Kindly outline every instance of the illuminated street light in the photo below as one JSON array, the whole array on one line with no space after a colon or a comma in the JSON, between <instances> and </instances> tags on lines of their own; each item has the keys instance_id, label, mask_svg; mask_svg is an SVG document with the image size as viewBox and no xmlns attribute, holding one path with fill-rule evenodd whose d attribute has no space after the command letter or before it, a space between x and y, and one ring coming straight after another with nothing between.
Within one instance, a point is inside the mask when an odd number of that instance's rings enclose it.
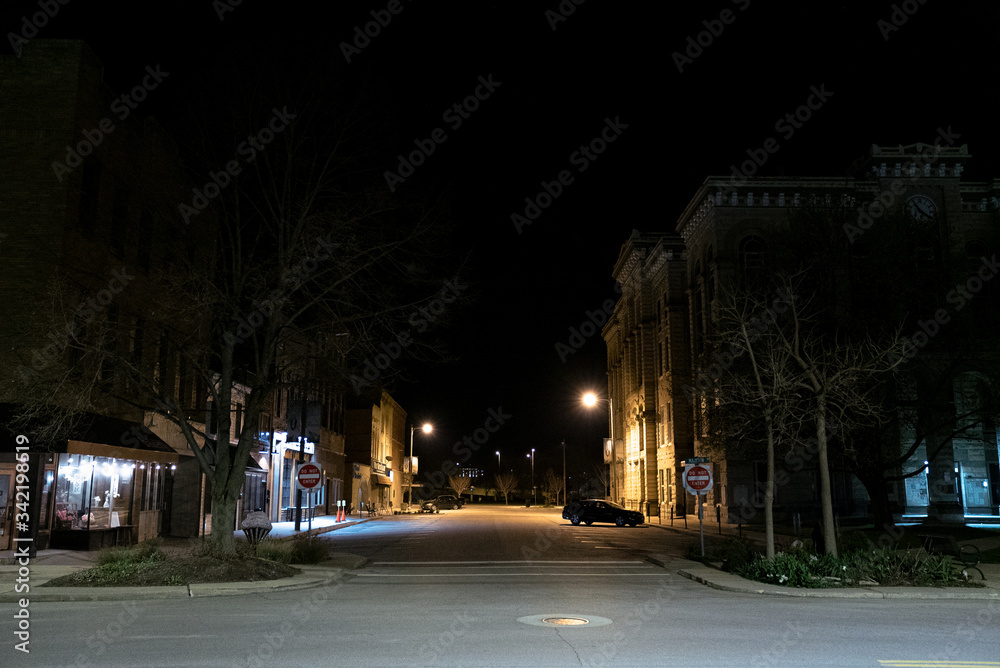
<instances>
[{"instance_id":1,"label":"illuminated street light","mask_svg":"<svg viewBox=\"0 0 1000 668\"><path fill-rule=\"evenodd\" d=\"M616 455L615 450L616 446L614 438L614 427L613 406L610 398L600 398L593 392L586 392L582 398L582 403L588 407L594 407L599 402L607 403L609 411L610 434L611 446L610 479L612 496L619 491L616 479Z\"/></svg>"},{"instance_id":2,"label":"illuminated street light","mask_svg":"<svg viewBox=\"0 0 1000 668\"><path fill-rule=\"evenodd\" d=\"M532 448L530 453L526 455L531 461L531 477L533 493L533 502L537 507L537 494L535 486L534 477L534 455L536 449Z\"/></svg>"},{"instance_id":3,"label":"illuminated street light","mask_svg":"<svg viewBox=\"0 0 1000 668\"><path fill-rule=\"evenodd\" d=\"M408 492L408 506L412 504L412 490L414 474L413 469L413 449L414 433L416 429L416 425L411 425L411 434L409 464L410 480ZM431 433L433 426L429 423L425 423L420 429L425 433Z\"/></svg>"}]
</instances>

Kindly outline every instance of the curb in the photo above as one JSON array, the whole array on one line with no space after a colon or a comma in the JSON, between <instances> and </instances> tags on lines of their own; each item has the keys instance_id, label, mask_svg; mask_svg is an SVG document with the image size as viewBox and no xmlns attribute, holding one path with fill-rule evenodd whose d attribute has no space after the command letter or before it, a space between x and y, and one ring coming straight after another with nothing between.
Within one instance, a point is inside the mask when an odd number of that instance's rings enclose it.
<instances>
[{"instance_id":1,"label":"curb","mask_svg":"<svg viewBox=\"0 0 1000 668\"><path fill-rule=\"evenodd\" d=\"M23 599L39 602L154 600L220 596L227 596L299 590L321 587L340 579L349 571L360 567L367 563L367 558L351 555L342 555L329 561L340 561L338 566L301 565L297 567L303 572L288 578L250 582L206 583L172 586L134 587L47 587L35 586L28 593L0 593L0 602L17 602Z\"/></svg>"}]
</instances>

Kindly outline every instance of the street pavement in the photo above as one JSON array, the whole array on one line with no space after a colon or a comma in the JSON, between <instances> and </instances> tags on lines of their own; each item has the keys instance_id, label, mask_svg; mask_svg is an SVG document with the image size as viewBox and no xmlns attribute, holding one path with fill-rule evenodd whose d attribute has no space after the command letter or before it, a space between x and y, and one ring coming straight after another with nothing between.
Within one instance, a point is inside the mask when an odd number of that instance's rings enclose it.
<instances>
[{"instance_id":1,"label":"street pavement","mask_svg":"<svg viewBox=\"0 0 1000 668\"><path fill-rule=\"evenodd\" d=\"M42 550L28 563L31 601L79 601L136 600L237 595L323 587L340 578L344 573L361 568L368 560L362 556L336 552L323 564L297 567L303 572L292 577L269 581L196 584L154 587L40 587L44 582L91 567L98 553L67 550ZM675 554L650 553L645 555L647 562L714 589L736 593L791 597L872 599L1000 599L1000 564L980 564L986 579L981 581L973 571L973 580L982 587L862 587L827 589L792 588L755 582L702 563L685 559ZM311 530L307 522L301 522L300 531L295 531L294 522L275 523L270 534L271 538L284 539L306 535L321 535L379 518L350 519L339 523L334 515L313 518ZM24 597L23 587L17 587L20 565L14 560L12 550L0 554L0 601L15 602ZM673 525L652 523L644 526L682 536L689 545L700 537L696 519L685 528L681 521ZM186 551L195 546L199 539L168 539L163 547L167 551ZM1000 535L974 541L983 551L1000 545ZM362 577L380 577L386 574L376 567L363 573ZM710 543L718 541L719 535L710 531L705 535ZM523 510L532 514L547 511L537 507Z\"/></svg>"},{"instance_id":2,"label":"street pavement","mask_svg":"<svg viewBox=\"0 0 1000 668\"><path fill-rule=\"evenodd\" d=\"M759 584L737 582L732 592L723 572L680 558L700 542L695 525L687 531L654 526L571 525L554 509L473 505L435 515L387 516L323 534L343 564L306 570L291 582L193 589L179 588L177 598L154 598L148 589L128 593L129 600L71 600L38 602L32 566L30 603L2 603L0 608L30 612L31 664L50 666L195 667L216 666L461 666L466 667L649 666L853 668L972 666L1000 668L996 649L1000 644L1000 599L888 599L870 589L853 598L758 594L769 589ZM724 537L706 537L706 546L722 544ZM698 582L702 568L711 586ZM167 549L184 549L183 541Z\"/></svg>"}]
</instances>

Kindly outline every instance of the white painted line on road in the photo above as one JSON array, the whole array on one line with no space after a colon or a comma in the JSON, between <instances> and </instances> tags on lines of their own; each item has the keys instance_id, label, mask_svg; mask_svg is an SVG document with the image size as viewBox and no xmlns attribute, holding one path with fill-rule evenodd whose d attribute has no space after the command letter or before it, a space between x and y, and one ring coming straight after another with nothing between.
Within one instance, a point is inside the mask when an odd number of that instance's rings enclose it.
<instances>
[{"instance_id":1,"label":"white painted line on road","mask_svg":"<svg viewBox=\"0 0 1000 668\"><path fill-rule=\"evenodd\" d=\"M414 578L418 577L429 578L479 577L509 577L540 576L544 577L559 576L577 577L584 576L594 576L607 577L611 576L630 577L669 577L671 573L611 573L603 572L595 573L573 572L571 573L461 573L437 574L396 574L374 573L356 573L356 577L404 578Z\"/></svg>"},{"instance_id":2,"label":"white painted line on road","mask_svg":"<svg viewBox=\"0 0 1000 668\"><path fill-rule=\"evenodd\" d=\"M538 565L561 564L581 564L593 566L635 564L649 565L645 561L637 560L604 560L600 561L580 560L551 560L543 561L521 560L506 560L502 561L478 560L474 561L421 561L399 562L373 562L373 565L448 565L471 564L523 564Z\"/></svg>"}]
</instances>

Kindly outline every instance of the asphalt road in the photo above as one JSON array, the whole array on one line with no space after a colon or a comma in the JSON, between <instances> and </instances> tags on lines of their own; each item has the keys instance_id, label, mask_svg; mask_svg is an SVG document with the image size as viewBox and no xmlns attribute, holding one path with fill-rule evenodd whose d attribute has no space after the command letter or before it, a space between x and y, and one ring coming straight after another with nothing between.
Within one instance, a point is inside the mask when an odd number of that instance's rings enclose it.
<instances>
[{"instance_id":1,"label":"asphalt road","mask_svg":"<svg viewBox=\"0 0 1000 668\"><path fill-rule=\"evenodd\" d=\"M785 666L805 667L954 666L1000 666L1000 601L792 599L720 592L689 581L647 560L647 556L682 552L684 537L657 527L571 526L554 511L534 508L468 507L433 515L387 517L327 534L337 551L365 556L369 564L319 589L230 597L128 602L32 603L30 656L5 648L3 665L74 666ZM550 618L577 623L554 626Z\"/></svg>"}]
</instances>

